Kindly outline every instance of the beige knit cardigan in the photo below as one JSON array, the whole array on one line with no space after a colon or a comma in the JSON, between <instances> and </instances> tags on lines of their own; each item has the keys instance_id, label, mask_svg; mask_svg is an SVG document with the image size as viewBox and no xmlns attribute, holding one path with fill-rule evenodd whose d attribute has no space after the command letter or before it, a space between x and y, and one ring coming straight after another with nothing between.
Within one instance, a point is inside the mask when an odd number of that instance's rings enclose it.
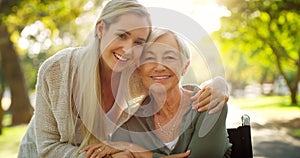
<instances>
[{"instance_id":1,"label":"beige knit cardigan","mask_svg":"<svg viewBox=\"0 0 300 158\"><path fill-rule=\"evenodd\" d=\"M39 69L36 90L36 100L35 113L21 142L19 147L18 158L52 157L51 158L57 157L61 158L68 157L74 157L78 148L78 144L80 144L83 138L82 127L82 122L77 122L75 129L75 140L72 135L74 132L73 128L71 105L72 86L76 69L82 52L82 48L68 48L57 53L45 61ZM120 125L124 123L130 116L126 113L122 113L117 124ZM83 153L78 157L84 157Z\"/></svg>"}]
</instances>

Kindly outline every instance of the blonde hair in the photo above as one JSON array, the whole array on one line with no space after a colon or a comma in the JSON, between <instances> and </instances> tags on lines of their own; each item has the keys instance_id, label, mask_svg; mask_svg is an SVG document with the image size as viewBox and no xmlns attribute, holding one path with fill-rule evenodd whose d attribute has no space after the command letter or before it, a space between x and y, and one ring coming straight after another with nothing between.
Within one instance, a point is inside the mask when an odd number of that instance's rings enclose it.
<instances>
[{"instance_id":1,"label":"blonde hair","mask_svg":"<svg viewBox=\"0 0 300 158\"><path fill-rule=\"evenodd\" d=\"M134 0L112 0L106 4L96 22L92 35L87 44L81 57L77 72L77 76L73 92L77 112L81 118L83 113L85 118L84 127L85 136L80 146L78 151L82 148L88 144L95 143L107 139L107 134L105 130L105 123L104 125L105 114L103 110L99 110L101 101L101 91L100 93L101 86L100 82L101 78L99 71L99 61L101 54L99 47L100 45L100 41L97 35L97 24L103 20L105 24L105 30L113 23L117 21L119 16L128 13L134 13L139 15L143 17L148 17L149 25L151 26L150 18L146 8ZM73 135L75 134L76 116L73 117L74 120L75 118L73 127L74 131ZM100 132L97 136L94 135L93 130L96 130ZM96 120L101 121L96 123Z\"/></svg>"}]
</instances>

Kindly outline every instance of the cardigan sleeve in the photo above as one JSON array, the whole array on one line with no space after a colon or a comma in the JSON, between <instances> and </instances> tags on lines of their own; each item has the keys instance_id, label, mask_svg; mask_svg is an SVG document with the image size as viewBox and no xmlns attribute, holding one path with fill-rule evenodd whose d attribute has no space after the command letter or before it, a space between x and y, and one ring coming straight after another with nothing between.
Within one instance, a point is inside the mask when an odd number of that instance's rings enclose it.
<instances>
[{"instance_id":1,"label":"cardigan sleeve","mask_svg":"<svg viewBox=\"0 0 300 158\"><path fill-rule=\"evenodd\" d=\"M36 145L35 131L34 128L35 117L34 114L27 128L26 132L21 141L19 146L18 155L17 157L20 158L38 157L38 155Z\"/></svg>"},{"instance_id":2,"label":"cardigan sleeve","mask_svg":"<svg viewBox=\"0 0 300 158\"><path fill-rule=\"evenodd\" d=\"M36 95L35 120L36 140L38 153L40 157L58 157L62 158L69 157L75 157L78 147L72 144L68 141L62 141L61 137L62 133L60 132L69 132L66 130L64 131L59 129L58 122L62 122L66 121L65 119L71 119L63 116L59 117L54 115L52 102L53 98L50 97L50 91L56 90L53 88L51 89L53 82L51 80L53 76L48 76L56 73L48 73L50 67L53 66L51 60L45 62L41 67L39 71L36 89ZM55 91L51 93L59 93ZM73 134L70 132L66 134Z\"/></svg>"}]
</instances>

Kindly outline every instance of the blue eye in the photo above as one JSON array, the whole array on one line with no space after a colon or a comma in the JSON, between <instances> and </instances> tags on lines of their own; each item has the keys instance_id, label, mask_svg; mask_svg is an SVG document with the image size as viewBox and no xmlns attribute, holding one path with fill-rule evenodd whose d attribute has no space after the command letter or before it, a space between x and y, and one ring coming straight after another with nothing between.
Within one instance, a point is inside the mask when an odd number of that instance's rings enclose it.
<instances>
[{"instance_id":1,"label":"blue eye","mask_svg":"<svg viewBox=\"0 0 300 158\"><path fill-rule=\"evenodd\" d=\"M145 43L141 41L136 41L135 44L141 46Z\"/></svg>"}]
</instances>

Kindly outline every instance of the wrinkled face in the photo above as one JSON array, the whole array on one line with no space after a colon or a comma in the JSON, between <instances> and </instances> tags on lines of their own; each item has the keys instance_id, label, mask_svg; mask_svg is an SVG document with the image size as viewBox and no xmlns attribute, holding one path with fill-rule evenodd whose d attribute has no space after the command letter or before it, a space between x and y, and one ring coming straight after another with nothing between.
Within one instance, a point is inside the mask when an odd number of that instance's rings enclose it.
<instances>
[{"instance_id":1,"label":"wrinkled face","mask_svg":"<svg viewBox=\"0 0 300 158\"><path fill-rule=\"evenodd\" d=\"M118 17L118 20L114 23L110 24L110 25L106 30L104 22L100 22L97 26L98 30L98 36L101 41L100 44L101 57L105 63L111 69L116 72L119 72L131 64L139 57L141 53L143 48L143 44L145 43L150 31L148 18L140 16L136 14L131 13L127 13Z\"/></svg>"},{"instance_id":2,"label":"wrinkled face","mask_svg":"<svg viewBox=\"0 0 300 158\"><path fill-rule=\"evenodd\" d=\"M179 51L178 45L173 34L167 33L160 37L144 51L141 57L141 65L138 70L143 82L147 89L150 89L151 85L155 84L159 84L163 85L166 91L168 91L175 87L179 86L180 77L182 76L185 70L185 66L182 61L184 57L182 55Z\"/></svg>"}]
</instances>

